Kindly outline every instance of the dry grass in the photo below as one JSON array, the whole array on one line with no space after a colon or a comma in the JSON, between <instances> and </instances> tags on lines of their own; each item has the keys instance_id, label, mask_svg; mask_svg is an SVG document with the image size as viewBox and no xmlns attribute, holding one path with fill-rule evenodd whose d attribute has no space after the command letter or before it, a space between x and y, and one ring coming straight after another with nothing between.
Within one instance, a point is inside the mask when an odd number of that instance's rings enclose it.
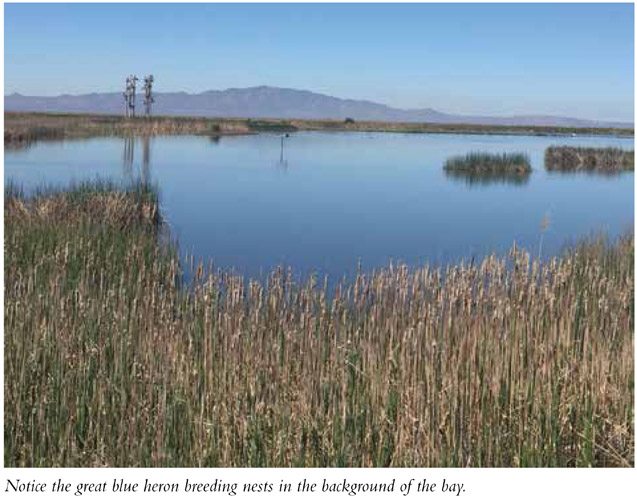
<instances>
[{"instance_id":1,"label":"dry grass","mask_svg":"<svg viewBox=\"0 0 637 500\"><path fill-rule=\"evenodd\" d=\"M478 175L482 174L489 175L506 175L508 174L521 175L529 174L532 170L528 156L522 153L501 153L497 154L478 152L472 152L462 156L455 156L446 160L443 168L447 171L460 172L464 172Z\"/></svg>"},{"instance_id":2,"label":"dry grass","mask_svg":"<svg viewBox=\"0 0 637 500\"><path fill-rule=\"evenodd\" d=\"M146 135L206 135L215 136L245 134L263 132L288 132L305 130L414 133L440 133L529 135L570 135L574 133L581 135L615 135L632 137L635 129L579 128L510 126L455 124L407 123L369 121L318 120L280 119L275 118L265 119L183 117L171 116L156 116L149 120L142 117L128 119L118 115L54 113L5 112L5 147L23 147L36 140L83 138L94 136L127 135L133 134Z\"/></svg>"},{"instance_id":3,"label":"dry grass","mask_svg":"<svg viewBox=\"0 0 637 500\"><path fill-rule=\"evenodd\" d=\"M52 140L84 138L95 136L165 135L207 135L212 136L249 134L253 132L244 120L219 120L203 118L169 117L160 117L127 119L121 116L101 115L26 113L5 113L5 147L21 147L38 140Z\"/></svg>"},{"instance_id":4,"label":"dry grass","mask_svg":"<svg viewBox=\"0 0 637 500\"><path fill-rule=\"evenodd\" d=\"M340 120L326 120L304 119L278 120L272 119L268 122L285 124L298 130L382 132L409 133L473 134L480 135L525 135L540 136L553 135L557 136L588 135L604 135L630 137L634 135L634 128L585 128L571 127L529 126L487 125L457 123L451 124L400 122L367 121L357 120L353 123Z\"/></svg>"},{"instance_id":5,"label":"dry grass","mask_svg":"<svg viewBox=\"0 0 637 500\"><path fill-rule=\"evenodd\" d=\"M545 166L548 171L583 171L605 173L616 173L624 171L634 171L634 151L627 151L617 148L593 148L561 146L551 146L545 150Z\"/></svg>"},{"instance_id":6,"label":"dry grass","mask_svg":"<svg viewBox=\"0 0 637 500\"><path fill-rule=\"evenodd\" d=\"M443 269L390 267L337 286L332 293L314 278L300 284L285 270L277 270L263 283L194 265L194 284L182 284L176 252L158 243L155 223L141 212L152 196L135 189L123 198L115 190L99 189L97 202L86 185L80 194L65 193L66 201L24 198L12 187L5 197L5 467L24 466L634 466L634 244L632 234L611 245L599 238L587 241L541 266L521 250ZM118 208L104 210L111 205L136 213L122 226Z\"/></svg>"}]
</instances>

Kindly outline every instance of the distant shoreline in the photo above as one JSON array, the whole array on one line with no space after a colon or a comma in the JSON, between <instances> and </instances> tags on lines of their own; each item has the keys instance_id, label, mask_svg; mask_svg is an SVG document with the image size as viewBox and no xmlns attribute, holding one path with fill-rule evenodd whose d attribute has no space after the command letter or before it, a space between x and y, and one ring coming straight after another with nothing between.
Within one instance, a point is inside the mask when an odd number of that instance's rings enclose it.
<instances>
[{"instance_id":1,"label":"distant shoreline","mask_svg":"<svg viewBox=\"0 0 637 500\"><path fill-rule=\"evenodd\" d=\"M215 137L273 132L278 133L291 133L300 131L367 132L442 134L499 135L568 137L577 136L604 136L626 138L634 138L634 128L588 128L570 127L455 124L413 123L341 120L219 118L176 116L154 116L148 119L143 117L128 119L121 115L60 113L22 112L5 111L5 128L4 137L5 147L19 147L34 141L108 136L141 135L198 135Z\"/></svg>"}]
</instances>

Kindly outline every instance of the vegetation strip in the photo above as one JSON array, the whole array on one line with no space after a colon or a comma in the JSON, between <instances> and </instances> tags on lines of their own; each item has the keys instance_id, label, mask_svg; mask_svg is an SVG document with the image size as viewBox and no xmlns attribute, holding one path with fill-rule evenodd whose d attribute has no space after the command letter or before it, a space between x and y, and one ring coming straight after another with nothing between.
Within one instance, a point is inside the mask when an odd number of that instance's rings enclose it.
<instances>
[{"instance_id":1,"label":"vegetation strip","mask_svg":"<svg viewBox=\"0 0 637 500\"><path fill-rule=\"evenodd\" d=\"M127 118L117 115L53 113L5 112L5 147L21 147L37 140L55 140L98 136L151 135L200 135L217 136L247 134L264 132L325 131L346 131L412 133L496 134L517 135L555 135L559 136L584 135L604 135L633 137L634 129L519 126L507 126L456 124L411 123L356 121L350 118L343 120L218 118L155 116L151 118Z\"/></svg>"},{"instance_id":2,"label":"vegetation strip","mask_svg":"<svg viewBox=\"0 0 637 500\"><path fill-rule=\"evenodd\" d=\"M634 466L634 239L630 234L611 244L600 238L589 239L542 265L515 246L508 255L443 268L394 266L358 276L327 294L327 284L314 278L299 283L288 270L278 269L262 282L193 264L193 284L183 285L176 249L159 243L157 192L141 184L125 190L105 183L80 185L66 191L44 190L29 197L10 184L5 193L5 466L182 466L478 466Z\"/></svg>"},{"instance_id":3,"label":"vegetation strip","mask_svg":"<svg viewBox=\"0 0 637 500\"><path fill-rule=\"evenodd\" d=\"M634 151L628 151L612 147L602 148L561 146L551 146L545 150L545 166L548 171L583 171L605 173L616 173L624 171L634 171Z\"/></svg>"}]
</instances>

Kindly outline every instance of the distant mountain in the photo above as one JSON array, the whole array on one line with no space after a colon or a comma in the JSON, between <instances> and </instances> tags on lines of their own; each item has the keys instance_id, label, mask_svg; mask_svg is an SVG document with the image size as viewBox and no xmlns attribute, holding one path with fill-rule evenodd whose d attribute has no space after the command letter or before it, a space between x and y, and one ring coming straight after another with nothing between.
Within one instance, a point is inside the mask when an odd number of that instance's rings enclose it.
<instances>
[{"instance_id":1,"label":"distant mountain","mask_svg":"<svg viewBox=\"0 0 637 500\"><path fill-rule=\"evenodd\" d=\"M212 90L197 94L190 94L183 92L155 94L154 114L161 115L203 116L210 117L328 119L343 120L348 117L357 120L401 122L454 123L516 126L539 126L592 127L632 127L633 123L596 121L554 116L532 115L499 117L455 115L443 113L430 108L418 109L400 109L365 100L342 99L309 91L265 86L245 88L232 88L225 90ZM123 113L123 98L121 92L110 93L95 93L80 95L64 95L53 97L41 97L13 94L5 96L5 111L67 112L117 114ZM141 110L142 97L138 95Z\"/></svg>"}]
</instances>

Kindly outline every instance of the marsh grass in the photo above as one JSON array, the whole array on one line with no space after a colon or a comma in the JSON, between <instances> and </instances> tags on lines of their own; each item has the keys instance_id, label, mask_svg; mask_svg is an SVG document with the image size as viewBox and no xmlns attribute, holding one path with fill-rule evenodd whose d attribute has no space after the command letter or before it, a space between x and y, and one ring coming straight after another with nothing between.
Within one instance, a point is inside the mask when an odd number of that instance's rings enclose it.
<instances>
[{"instance_id":1,"label":"marsh grass","mask_svg":"<svg viewBox=\"0 0 637 500\"><path fill-rule=\"evenodd\" d=\"M65 113L5 113L5 131L4 140L5 146L10 148L25 147L37 141L71 139L80 139L92 137L109 136L127 137L133 135L149 136L156 135L200 135L214 137L229 135L239 135L253 133L244 120L236 119L221 119L194 117L167 117L157 116L149 118L129 118L113 115L93 115Z\"/></svg>"},{"instance_id":2,"label":"marsh grass","mask_svg":"<svg viewBox=\"0 0 637 500\"><path fill-rule=\"evenodd\" d=\"M447 159L443 167L445 171L457 173L468 173L476 175L495 176L528 175L531 171L531 165L528 156L522 153L498 153L472 152L462 156L455 156Z\"/></svg>"},{"instance_id":3,"label":"marsh grass","mask_svg":"<svg viewBox=\"0 0 637 500\"><path fill-rule=\"evenodd\" d=\"M145 189L122 192L113 186L84 186L66 193L47 190L31 197L12 184L5 194L5 466L326 466L634 466L634 242L631 234L611 244L601 237L587 240L541 265L516 247L507 255L442 268L391 266L338 285L331 293L326 282L312 277L300 283L289 270L277 269L265 281L253 281L194 262L192 284L183 285L177 252L157 242L156 219L145 214L157 212L156 194Z\"/></svg>"},{"instance_id":4,"label":"marsh grass","mask_svg":"<svg viewBox=\"0 0 637 500\"><path fill-rule=\"evenodd\" d=\"M562 146L551 146L545 150L545 168L550 171L565 171L570 172L577 171L594 172L610 174L618 173L624 171L634 171L634 151L628 151L613 147L603 148L578 147Z\"/></svg>"},{"instance_id":5,"label":"marsh grass","mask_svg":"<svg viewBox=\"0 0 637 500\"><path fill-rule=\"evenodd\" d=\"M447 124L402 122L363 121L298 119L260 119L216 117L158 116L147 119L140 117L128 119L120 115L65 113L5 112L5 148L21 148L39 140L53 140L107 136L152 135L203 135L214 137L265 132L324 131L344 131L406 133L438 133L491 135L495 134L518 135L548 135L569 136L575 133L579 135L608 135L630 137L634 136L634 129L513 126L466 124Z\"/></svg>"}]
</instances>

